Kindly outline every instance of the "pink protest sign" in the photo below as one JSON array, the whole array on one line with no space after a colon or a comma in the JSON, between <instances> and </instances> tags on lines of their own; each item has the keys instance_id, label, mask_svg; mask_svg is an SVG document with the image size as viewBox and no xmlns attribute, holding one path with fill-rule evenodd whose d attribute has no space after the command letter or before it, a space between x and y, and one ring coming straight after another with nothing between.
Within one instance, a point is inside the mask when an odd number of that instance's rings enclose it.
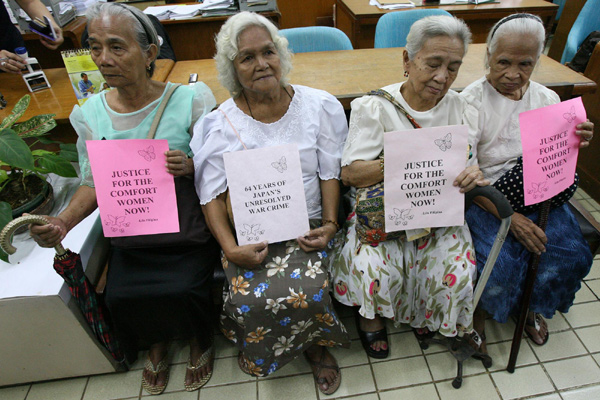
<instances>
[{"instance_id":1,"label":"pink protest sign","mask_svg":"<svg viewBox=\"0 0 600 400\"><path fill-rule=\"evenodd\" d=\"M115 237L179 232L178 214L173 176L166 171L164 152L169 151L167 140L145 139L133 139L129 140L100 140L86 141L87 148L95 184L97 200L105 237Z\"/></svg>"},{"instance_id":2,"label":"pink protest sign","mask_svg":"<svg viewBox=\"0 0 600 400\"><path fill-rule=\"evenodd\" d=\"M532 205L551 198L573 184L578 154L580 139L575 133L577 124L586 121L586 113L580 97L568 101L521 113L519 117L521 137L523 152L523 177L525 205Z\"/></svg>"}]
</instances>

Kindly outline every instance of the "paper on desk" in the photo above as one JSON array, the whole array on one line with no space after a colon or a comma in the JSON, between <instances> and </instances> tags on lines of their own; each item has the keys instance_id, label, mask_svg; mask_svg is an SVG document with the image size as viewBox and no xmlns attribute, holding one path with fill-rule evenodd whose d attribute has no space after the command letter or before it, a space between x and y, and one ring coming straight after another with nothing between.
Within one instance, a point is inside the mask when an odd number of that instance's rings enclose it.
<instances>
[{"instance_id":1,"label":"paper on desk","mask_svg":"<svg viewBox=\"0 0 600 400\"><path fill-rule=\"evenodd\" d=\"M468 0L440 0L440 5L444 5L461 4L467 4L468 2Z\"/></svg>"},{"instance_id":2,"label":"paper on desk","mask_svg":"<svg viewBox=\"0 0 600 400\"><path fill-rule=\"evenodd\" d=\"M387 3L384 5L379 2L376 0L370 0L369 4L373 6L377 6L378 8L386 10L390 10L406 8L411 8L415 7L414 3L410 2L403 2L391 4Z\"/></svg>"}]
</instances>

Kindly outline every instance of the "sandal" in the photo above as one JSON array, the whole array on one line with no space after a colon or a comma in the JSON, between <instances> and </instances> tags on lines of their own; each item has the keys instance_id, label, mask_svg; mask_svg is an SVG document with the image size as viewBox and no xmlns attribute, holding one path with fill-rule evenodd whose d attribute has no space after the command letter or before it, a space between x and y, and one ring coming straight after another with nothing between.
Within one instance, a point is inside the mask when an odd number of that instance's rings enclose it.
<instances>
[{"instance_id":1,"label":"sandal","mask_svg":"<svg viewBox=\"0 0 600 400\"><path fill-rule=\"evenodd\" d=\"M313 376L316 383L320 392L326 395L330 395L336 392L339 387L341 383L341 373L340 369L338 365L332 365L324 364L326 353L327 350L322 346L318 346L322 348L321 353L320 361L317 362L312 360L309 356L305 350L304 354L306 359L313 370ZM323 369L331 369L336 371L337 373L336 377L333 383L325 390L321 390L321 385L327 382L325 378L319 378L320 374ZM332 354L331 356L336 364L338 364Z\"/></svg>"},{"instance_id":2,"label":"sandal","mask_svg":"<svg viewBox=\"0 0 600 400\"><path fill-rule=\"evenodd\" d=\"M483 331L480 335L477 331L473 330L470 334L467 335L467 339L471 345L477 352L471 356L476 359L481 360L484 367L489 368L492 366L493 362L491 357L488 353L481 350L482 345L486 342L486 337Z\"/></svg>"},{"instance_id":3,"label":"sandal","mask_svg":"<svg viewBox=\"0 0 600 400\"><path fill-rule=\"evenodd\" d=\"M164 384L159 386L157 385L152 385L148 382L142 373L142 386L149 394L154 395L159 395L163 393L168 383L169 379L169 373L170 367L166 361L166 357L158 363L158 364L155 368L149 357L148 357L144 365L144 370L150 372L156 378L160 372L166 372L166 378Z\"/></svg>"},{"instance_id":4,"label":"sandal","mask_svg":"<svg viewBox=\"0 0 600 400\"><path fill-rule=\"evenodd\" d=\"M534 313L534 319L526 318L526 328L529 327L534 328L540 337L541 337L540 333L540 329L542 325L546 325L546 334L542 342L543 343L538 343L534 340L534 336L525 328L524 331L528 338L536 345L541 346L545 345L548 341L549 337L549 333L546 322L540 314Z\"/></svg>"},{"instance_id":5,"label":"sandal","mask_svg":"<svg viewBox=\"0 0 600 400\"><path fill-rule=\"evenodd\" d=\"M413 326L412 330L415 336L419 342L421 342L427 339L431 339L435 336L435 332L431 331L427 328L414 328Z\"/></svg>"},{"instance_id":6,"label":"sandal","mask_svg":"<svg viewBox=\"0 0 600 400\"><path fill-rule=\"evenodd\" d=\"M361 343L367 355L373 358L380 359L384 359L388 357L389 353L389 344L388 340L387 329L384 321L384 328L380 330L374 332L364 331L360 328L360 317L357 311L355 316L356 328L358 332ZM378 341L383 341L388 344L388 348L384 350L382 348L378 351L372 348L372 345Z\"/></svg>"},{"instance_id":7,"label":"sandal","mask_svg":"<svg viewBox=\"0 0 600 400\"><path fill-rule=\"evenodd\" d=\"M192 365L191 356L188 360L186 370L193 372L206 366L210 365L211 369L209 373L203 378L197 382L193 382L190 384L185 383L185 376L184 379L184 387L186 391L191 392L197 390L205 385L211 378L213 373L214 357L214 347L212 346L202 354L199 358L195 365Z\"/></svg>"}]
</instances>

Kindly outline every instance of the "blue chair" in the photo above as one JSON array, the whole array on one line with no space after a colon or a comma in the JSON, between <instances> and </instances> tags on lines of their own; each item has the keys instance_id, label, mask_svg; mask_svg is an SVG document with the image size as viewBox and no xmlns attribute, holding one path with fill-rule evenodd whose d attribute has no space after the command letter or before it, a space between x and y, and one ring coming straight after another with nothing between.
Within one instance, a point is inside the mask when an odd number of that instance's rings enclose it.
<instances>
[{"instance_id":1,"label":"blue chair","mask_svg":"<svg viewBox=\"0 0 600 400\"><path fill-rule=\"evenodd\" d=\"M405 10L388 13L382 16L379 20L376 26L374 48L406 47L406 38L413 23L422 18L434 15L441 15L452 16L447 11L440 9L414 9L410 10Z\"/></svg>"},{"instance_id":2,"label":"blue chair","mask_svg":"<svg viewBox=\"0 0 600 400\"><path fill-rule=\"evenodd\" d=\"M306 27L283 29L278 32L289 40L289 48L293 53L316 52L323 51L346 50L353 50L353 47L349 39L344 32L336 28L323 26L315 26L311 27Z\"/></svg>"},{"instance_id":3,"label":"blue chair","mask_svg":"<svg viewBox=\"0 0 600 400\"><path fill-rule=\"evenodd\" d=\"M566 0L553 0L552 2L559 5L555 19L557 21L559 20L566 2Z\"/></svg>"},{"instance_id":4,"label":"blue chair","mask_svg":"<svg viewBox=\"0 0 600 400\"><path fill-rule=\"evenodd\" d=\"M600 29L600 0L588 0L581 10L567 37L567 42L560 62L563 64L572 60L583 40L592 32Z\"/></svg>"}]
</instances>

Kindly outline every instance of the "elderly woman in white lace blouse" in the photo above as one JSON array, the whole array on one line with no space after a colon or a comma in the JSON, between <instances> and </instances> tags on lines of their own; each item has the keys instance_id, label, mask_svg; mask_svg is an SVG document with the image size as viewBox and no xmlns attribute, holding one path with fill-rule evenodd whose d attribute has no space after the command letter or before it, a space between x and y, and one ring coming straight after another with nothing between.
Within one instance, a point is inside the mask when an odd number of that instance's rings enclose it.
<instances>
[{"instance_id":1,"label":"elderly woman in white lace blouse","mask_svg":"<svg viewBox=\"0 0 600 400\"><path fill-rule=\"evenodd\" d=\"M230 18L218 33L216 61L221 82L233 96L195 126L191 147L195 154L196 186L210 228L222 247L225 258L224 267L229 283L221 319L222 332L239 348L239 365L244 372L257 376L267 376L304 352L313 369L314 376L322 393L331 394L339 387L341 376L335 360L325 347L348 345L348 337L331 304L327 268L320 263L327 257L328 246L338 229L336 219L338 210L340 162L343 145L347 134L347 124L342 105L328 93L307 87L288 84L286 77L291 69L291 55L287 48L287 40L278 34L277 28L267 19L254 13L242 12ZM304 236L286 243L238 245L229 223L226 207L226 191L228 187L223 158L223 153L274 146L291 143L297 144L300 154L304 187L311 230Z\"/></svg>"}]
</instances>

